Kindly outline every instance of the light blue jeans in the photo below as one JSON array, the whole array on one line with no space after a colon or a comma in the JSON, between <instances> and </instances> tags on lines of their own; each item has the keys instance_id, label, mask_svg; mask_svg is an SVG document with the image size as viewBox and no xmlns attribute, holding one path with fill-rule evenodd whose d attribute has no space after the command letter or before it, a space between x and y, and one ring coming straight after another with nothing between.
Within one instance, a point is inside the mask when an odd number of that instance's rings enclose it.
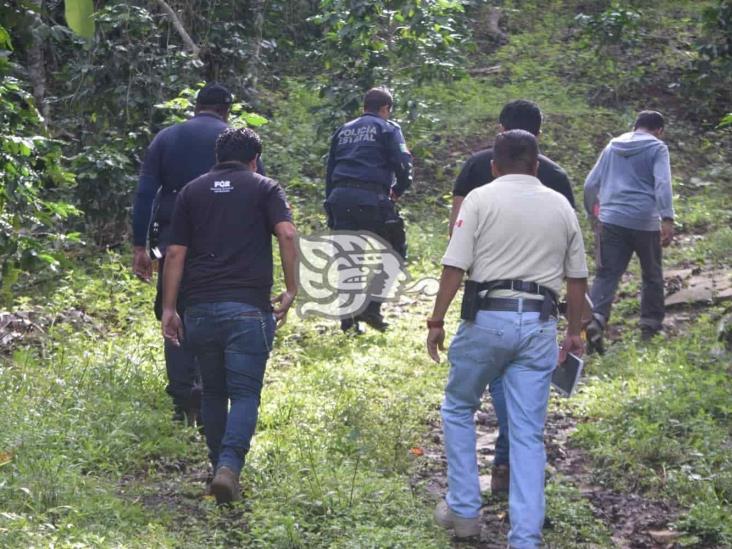
<instances>
[{"instance_id":1,"label":"light blue jeans","mask_svg":"<svg viewBox=\"0 0 732 549\"><path fill-rule=\"evenodd\" d=\"M514 312L480 311L474 322L463 321L450 346L448 356L451 366L442 407L443 426L448 464L448 485L447 504L459 517L470 518L478 516L481 505L477 459L474 416L488 383L501 376L508 415L510 454L510 477L509 510L511 525L508 540L511 547L519 549L540 547L545 510L544 489L544 472L546 460L543 436L552 373L557 364L558 355L556 319L540 321L536 312Z\"/></svg>"}]
</instances>

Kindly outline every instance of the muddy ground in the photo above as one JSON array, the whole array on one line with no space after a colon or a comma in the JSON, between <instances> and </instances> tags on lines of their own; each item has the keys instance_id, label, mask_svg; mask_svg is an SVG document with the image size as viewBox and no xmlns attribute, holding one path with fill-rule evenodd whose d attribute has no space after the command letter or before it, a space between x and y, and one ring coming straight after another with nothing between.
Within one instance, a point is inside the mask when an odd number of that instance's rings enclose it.
<instances>
[{"instance_id":1,"label":"muddy ground","mask_svg":"<svg viewBox=\"0 0 732 549\"><path fill-rule=\"evenodd\" d=\"M561 473L564 482L569 482L578 488L583 497L587 498L596 517L604 523L612 534L613 545L620 548L663 548L672 546L674 534L669 529L669 525L677 517L678 511L666 502L652 501L635 494L615 492L593 484L589 470L589 459L582 450L573 446L568 438L576 427L577 419L571 415L554 410L549 413L545 434L548 468L548 477ZM483 525L480 541L455 543L455 547L474 547L482 549L505 549L508 530L508 503L506 497L490 493L490 476L497 433L497 420L491 404L487 398L475 416L477 435L477 450L481 488L484 494L484 503L481 513ZM446 472L446 460L443 450L441 424L437 421L430 425L431 432L412 482L423 487L436 502L444 495L447 487ZM551 529L549 521L544 528Z\"/></svg>"}]
</instances>

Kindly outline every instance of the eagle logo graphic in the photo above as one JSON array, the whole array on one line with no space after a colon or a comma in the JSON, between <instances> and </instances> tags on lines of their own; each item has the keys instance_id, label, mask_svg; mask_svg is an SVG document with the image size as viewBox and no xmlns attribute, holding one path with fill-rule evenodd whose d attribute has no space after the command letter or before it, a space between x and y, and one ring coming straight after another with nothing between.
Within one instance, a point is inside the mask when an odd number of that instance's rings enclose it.
<instances>
[{"instance_id":1,"label":"eagle logo graphic","mask_svg":"<svg viewBox=\"0 0 732 549\"><path fill-rule=\"evenodd\" d=\"M316 315L332 319L340 319L357 315L363 312L371 300L396 301L403 293L422 293L428 295L436 295L438 282L434 279L422 279L408 288L410 277L405 268L404 261L383 238L369 232L336 231L298 238L298 246L300 254L299 283L303 299L299 300L297 311L300 316Z\"/></svg>"}]
</instances>

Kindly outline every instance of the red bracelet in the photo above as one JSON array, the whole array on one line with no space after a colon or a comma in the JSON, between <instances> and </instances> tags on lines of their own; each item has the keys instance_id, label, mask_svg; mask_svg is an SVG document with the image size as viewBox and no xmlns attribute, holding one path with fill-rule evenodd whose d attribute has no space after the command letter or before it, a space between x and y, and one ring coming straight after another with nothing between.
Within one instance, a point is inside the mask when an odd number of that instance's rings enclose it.
<instances>
[{"instance_id":1,"label":"red bracelet","mask_svg":"<svg viewBox=\"0 0 732 549\"><path fill-rule=\"evenodd\" d=\"M427 325L428 329L437 328L443 328L444 326L444 320L437 320L427 319Z\"/></svg>"}]
</instances>

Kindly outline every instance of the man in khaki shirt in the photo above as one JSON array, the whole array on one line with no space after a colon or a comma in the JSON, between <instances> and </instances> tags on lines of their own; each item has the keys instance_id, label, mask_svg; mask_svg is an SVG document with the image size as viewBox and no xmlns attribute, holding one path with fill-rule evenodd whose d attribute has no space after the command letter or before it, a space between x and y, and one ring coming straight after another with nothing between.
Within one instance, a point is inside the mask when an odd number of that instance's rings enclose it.
<instances>
[{"instance_id":1,"label":"man in khaki shirt","mask_svg":"<svg viewBox=\"0 0 732 549\"><path fill-rule=\"evenodd\" d=\"M465 273L469 274L460 326L447 354L451 365L442 412L448 468L448 494L434 512L438 524L455 530L456 537L470 537L480 534L479 511L481 504L473 417L488 383L502 374L508 412L510 452L509 545L518 548L539 548L544 517L544 477L545 457L543 433L552 372L567 353L582 354L584 347L580 334L580 318L586 287L587 270L582 237L576 215L563 196L543 186L536 177L538 166L538 146L534 136L520 129L498 134L491 168L496 179L489 185L471 191L464 201L443 261L444 267L432 316L428 321L427 352L439 363L438 349L444 349L444 315L461 284ZM568 327L560 353L557 347L556 301L563 279L567 279Z\"/></svg>"}]
</instances>

